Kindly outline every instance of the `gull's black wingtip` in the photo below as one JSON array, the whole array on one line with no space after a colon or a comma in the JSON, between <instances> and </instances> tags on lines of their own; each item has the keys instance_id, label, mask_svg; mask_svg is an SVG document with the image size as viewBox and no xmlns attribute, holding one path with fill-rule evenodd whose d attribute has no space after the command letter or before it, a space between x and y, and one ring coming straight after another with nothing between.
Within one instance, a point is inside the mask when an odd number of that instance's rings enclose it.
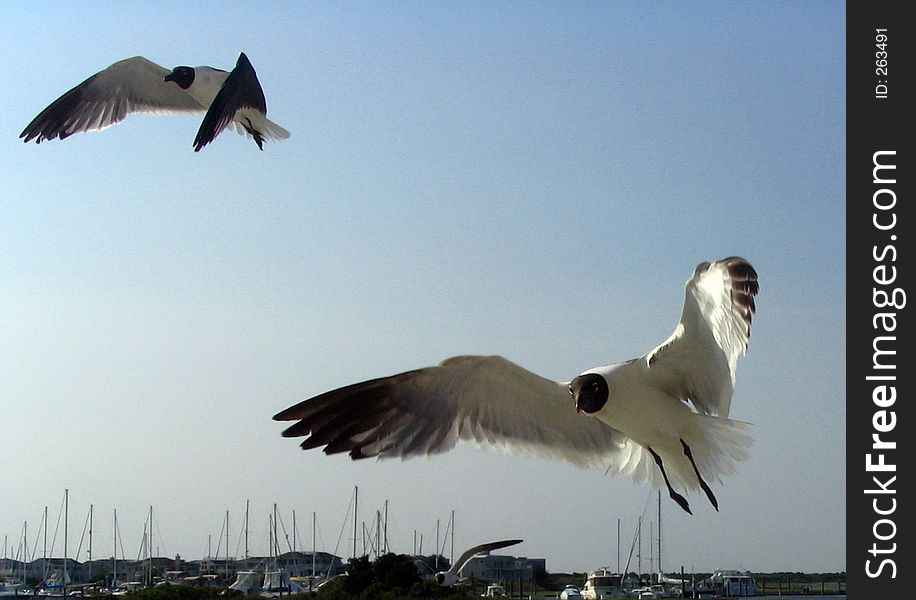
<instances>
[{"instance_id":1,"label":"gull's black wingtip","mask_svg":"<svg viewBox=\"0 0 916 600\"><path fill-rule=\"evenodd\" d=\"M192 145L194 146L194 152L198 152L216 138L211 134L204 135L202 131L204 127L202 125L201 129L198 133ZM205 121L206 123L206 116Z\"/></svg>"}]
</instances>

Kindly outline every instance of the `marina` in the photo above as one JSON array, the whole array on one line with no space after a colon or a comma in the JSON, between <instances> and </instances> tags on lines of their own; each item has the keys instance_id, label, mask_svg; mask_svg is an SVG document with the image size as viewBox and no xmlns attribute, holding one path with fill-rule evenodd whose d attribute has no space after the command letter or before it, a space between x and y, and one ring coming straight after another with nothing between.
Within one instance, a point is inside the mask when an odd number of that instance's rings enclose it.
<instances>
[{"instance_id":1,"label":"marina","mask_svg":"<svg viewBox=\"0 0 916 600\"><path fill-rule=\"evenodd\" d=\"M374 512L374 522L359 521L359 490L356 486L333 553L317 549L317 517L313 512L311 551L297 546L298 535L295 511L291 537L274 503L269 521L269 551L265 556L248 553L249 506L247 502L239 543L244 539L244 556L230 555L230 516L227 510L214 552L210 537L206 557L192 560L156 555L159 531L153 506L148 507L136 560L126 559L116 509L112 514L111 557L93 558L94 506L90 506L75 555L87 554L83 563L69 556L69 490L65 490L58 522L64 526L64 558L54 557L57 532L47 548L47 507L31 544L26 523L13 558L12 547L5 544L0 564L0 597L40 597L49 598L119 596L147 588L174 585L213 589L266 598L308 593L348 574L348 559L337 554L346 529L353 533L351 561L358 558L369 563L391 554L388 537L388 504ZM437 526L434 556L422 557L422 536L415 535L412 559L421 580L466 590L482 597L502 597L604 600L623 598L649 599L682 597L699 598L782 597L802 596L845 597L845 580L800 578L797 574L758 574L726 568L704 574L666 573L662 568L662 542L661 495L658 491L656 520L649 522L649 569L643 570L643 519L640 515L622 568L620 521L617 526L617 568L600 567L580 576L549 575L546 560L495 553L499 550L523 541L519 539L485 543L467 550L450 569L454 556L455 514L452 510L441 540ZM450 559L442 556L451 537ZM42 556L36 557L39 539L43 541Z\"/></svg>"}]
</instances>

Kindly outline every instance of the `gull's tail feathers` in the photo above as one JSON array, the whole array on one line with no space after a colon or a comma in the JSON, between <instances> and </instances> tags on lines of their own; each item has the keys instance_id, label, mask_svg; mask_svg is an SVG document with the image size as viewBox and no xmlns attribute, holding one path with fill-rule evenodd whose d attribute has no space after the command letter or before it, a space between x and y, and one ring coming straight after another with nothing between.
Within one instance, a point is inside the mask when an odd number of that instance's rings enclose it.
<instances>
[{"instance_id":1,"label":"gull's tail feathers","mask_svg":"<svg viewBox=\"0 0 916 600\"><path fill-rule=\"evenodd\" d=\"M666 472L674 487L691 491L700 489L701 485L692 465L683 448L682 441L688 445L698 468L704 480L721 482L721 477L732 475L736 472L736 463L748 459L748 448L754 442L749 433L750 423L698 413L694 413L695 419L691 434L672 439L666 445L652 447L662 458ZM638 483L648 480L656 488L665 489L665 484L662 474L647 448L629 438L621 449L622 457L618 464L608 468L606 472L626 477Z\"/></svg>"},{"instance_id":2,"label":"gull's tail feathers","mask_svg":"<svg viewBox=\"0 0 916 600\"><path fill-rule=\"evenodd\" d=\"M737 462L746 460L749 456L748 450L754 439L749 435L750 424L742 421L698 413L695 422L701 435L682 440L690 447L697 467L705 480L721 482L721 477L735 474ZM699 487L699 482L689 461L678 461L678 465L682 467L677 477L692 491Z\"/></svg>"},{"instance_id":3,"label":"gull's tail feathers","mask_svg":"<svg viewBox=\"0 0 916 600\"><path fill-rule=\"evenodd\" d=\"M268 138L277 140L289 138L290 136L290 132L281 126L265 118L266 133Z\"/></svg>"},{"instance_id":4,"label":"gull's tail feathers","mask_svg":"<svg viewBox=\"0 0 916 600\"><path fill-rule=\"evenodd\" d=\"M290 137L290 132L281 126L260 115L252 112L248 112L243 114L242 120L234 120L227 124L227 127L240 135L252 137L261 148L263 140L279 141Z\"/></svg>"}]
</instances>

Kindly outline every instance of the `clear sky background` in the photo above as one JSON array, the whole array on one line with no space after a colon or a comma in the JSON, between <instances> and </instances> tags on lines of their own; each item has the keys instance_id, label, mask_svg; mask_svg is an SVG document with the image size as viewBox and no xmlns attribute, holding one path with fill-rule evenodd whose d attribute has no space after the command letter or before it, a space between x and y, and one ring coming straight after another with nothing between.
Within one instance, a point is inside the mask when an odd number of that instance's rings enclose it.
<instances>
[{"instance_id":1,"label":"clear sky background","mask_svg":"<svg viewBox=\"0 0 916 600\"><path fill-rule=\"evenodd\" d=\"M73 557L91 503L95 513L94 557L111 556L112 511L116 508L126 555L136 559L147 512L153 505L159 554L196 559L215 549L226 509L230 511L230 552L236 555L246 500L250 500L250 552L267 554L267 521L275 502L288 530L296 510L300 546L311 547L311 513L317 513L320 549L334 552L356 484L360 489L361 518L370 521L388 499L390 547L411 553L415 529L431 554L437 521L456 513L455 551L496 538L523 537L516 554L546 558L550 572L617 566L616 529L620 518L624 558L650 487L556 463L462 447L435 459L360 463L300 450L271 415L296 402L337 386L432 364L461 353L497 353L547 377L566 381L587 368L641 355L668 336L680 315L684 284L698 262L741 254L758 268L761 288L749 353L740 363L731 416L754 424L750 459L715 488L721 512L693 493L693 517L663 498L663 558L665 570L732 568L804 571L845 571L845 5L831 2L569 3L420 2L235 4L22 2L8 5L0 25L2 84L0 223L0 530L15 554L26 521L32 547L47 505L52 535L65 488L70 490L70 552ZM259 152L251 141L228 131L197 155L191 149L199 118L135 116L109 130L36 145L16 139L27 122L59 95L116 60L140 54L168 68L185 64L232 68L240 51L247 52L266 92L270 117L293 134ZM349 555L346 530L337 554Z\"/></svg>"}]
</instances>

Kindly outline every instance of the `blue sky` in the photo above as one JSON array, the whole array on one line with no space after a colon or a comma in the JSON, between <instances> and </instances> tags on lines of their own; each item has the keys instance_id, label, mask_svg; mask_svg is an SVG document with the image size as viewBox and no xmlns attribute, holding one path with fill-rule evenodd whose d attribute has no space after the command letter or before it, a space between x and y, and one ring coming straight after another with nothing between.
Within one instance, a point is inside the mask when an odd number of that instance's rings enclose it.
<instances>
[{"instance_id":1,"label":"blue sky","mask_svg":"<svg viewBox=\"0 0 916 600\"><path fill-rule=\"evenodd\" d=\"M650 488L571 466L461 447L436 459L361 463L299 450L270 416L293 403L337 386L439 362L458 353L497 353L547 377L565 381L587 368L640 355L668 336L680 314L684 283L698 262L739 254L757 266L761 288L749 354L740 363L731 417L754 423L752 457L716 487L721 513L695 499L694 517L663 502L664 568L845 571L845 5L838 3L331 3L222 4L218 13L181 3L23 3L8 7L0 31L5 66L0 163L4 168L0 208L0 439L4 445L0 530L15 551L26 520L31 544L46 505L53 525L65 487L71 495L71 550L91 502L96 512L96 556L108 555L111 510L117 508L126 554L136 556L148 507L153 505L167 555L203 556L230 509L234 547L247 499L252 505L252 552L266 552L267 516L276 501L288 525L295 509L301 525L316 511L326 550L333 551L355 484L368 520L389 499L391 548L409 553L416 529L432 547L436 521L456 511L456 550L502 536L525 538L517 553L546 558L551 572L616 566L616 524L619 517L627 546ZM253 143L228 131L198 154L191 149L199 118L133 116L112 129L26 146L16 136L39 111L65 91L116 60L139 54L170 68L181 64L229 67L246 51L263 83L271 118L293 134L259 152Z\"/></svg>"}]
</instances>

